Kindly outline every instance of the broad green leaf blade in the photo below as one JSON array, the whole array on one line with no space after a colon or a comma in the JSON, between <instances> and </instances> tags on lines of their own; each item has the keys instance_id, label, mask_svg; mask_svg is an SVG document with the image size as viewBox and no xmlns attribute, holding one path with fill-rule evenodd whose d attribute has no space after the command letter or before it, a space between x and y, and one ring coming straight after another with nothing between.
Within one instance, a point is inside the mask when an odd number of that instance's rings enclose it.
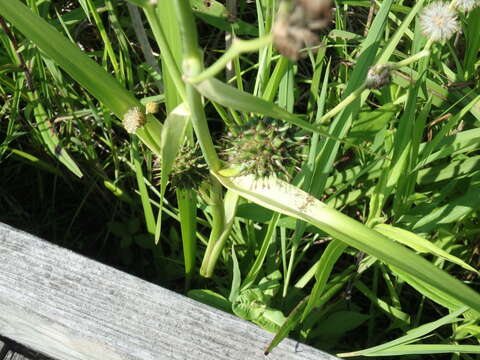
<instances>
[{"instance_id":1,"label":"broad green leaf blade","mask_svg":"<svg viewBox=\"0 0 480 360\"><path fill-rule=\"evenodd\" d=\"M395 274L403 281L407 283L421 294L427 298L443 306L448 309L453 310L458 308L462 306L462 302L441 290L431 285L427 282L419 279L418 278L403 271L391 265L390 268L394 274ZM477 311L476 314L480 314Z\"/></svg>"},{"instance_id":2,"label":"broad green leaf blade","mask_svg":"<svg viewBox=\"0 0 480 360\"><path fill-rule=\"evenodd\" d=\"M163 200L165 193L169 175L178 152L184 141L185 133L190 116L190 112L188 107L184 102L175 108L169 115L166 120L162 131L161 144L161 170L160 193L160 204L156 227L155 234L155 243L158 243L160 237L161 231Z\"/></svg>"},{"instance_id":3,"label":"broad green leaf blade","mask_svg":"<svg viewBox=\"0 0 480 360\"><path fill-rule=\"evenodd\" d=\"M462 195L450 201L449 203L437 208L433 211L422 218L413 226L413 228L423 232L428 232L436 228L440 224L449 224L457 221L480 207L480 172L477 172L471 179L468 187Z\"/></svg>"},{"instance_id":4,"label":"broad green leaf blade","mask_svg":"<svg viewBox=\"0 0 480 360\"><path fill-rule=\"evenodd\" d=\"M234 246L232 246L231 255L232 253L233 272L233 276L230 294L229 297L229 301L233 303L238 296L240 291L241 278L241 274L239 265L235 251Z\"/></svg>"},{"instance_id":5,"label":"broad green leaf blade","mask_svg":"<svg viewBox=\"0 0 480 360\"><path fill-rule=\"evenodd\" d=\"M186 289L190 289L191 280L195 272L196 248L197 250L196 236L197 222L196 218L197 212L197 194L195 190L179 188L176 191L180 222L183 251L185 274L185 285ZM161 222L161 218L157 221Z\"/></svg>"},{"instance_id":6,"label":"broad green leaf blade","mask_svg":"<svg viewBox=\"0 0 480 360\"><path fill-rule=\"evenodd\" d=\"M218 180L226 187L236 192L243 197L265 207L283 214L288 215L312 224L339 240L343 241L349 245L356 248L381 260L387 264L392 265L428 283L456 299L461 303L467 305L476 310L480 311L480 294L410 250L392 241L378 232L369 228L353 219L332 208L298 188L274 177L256 180L253 175L241 176L233 178L226 178L214 173Z\"/></svg>"},{"instance_id":7,"label":"broad green leaf blade","mask_svg":"<svg viewBox=\"0 0 480 360\"><path fill-rule=\"evenodd\" d=\"M344 242L335 239L330 242L325 250L322 255L315 275L316 281L314 286L309 297L309 299L302 316L302 322L316 305L316 302L324 290L328 279L333 269L333 267L343 253L347 246Z\"/></svg>"},{"instance_id":8,"label":"broad green leaf blade","mask_svg":"<svg viewBox=\"0 0 480 360\"><path fill-rule=\"evenodd\" d=\"M210 290L204 289L195 289L187 292L187 296L202 303L206 304L221 310L228 313L233 313L231 309L232 305L226 298L221 295Z\"/></svg>"},{"instance_id":9,"label":"broad green leaf blade","mask_svg":"<svg viewBox=\"0 0 480 360\"><path fill-rule=\"evenodd\" d=\"M450 254L437 246L431 242L416 234L407 230L396 227L386 224L381 224L374 227L375 230L390 238L403 244L419 252L425 253L426 252L435 255L460 266L467 270L474 272L478 274L480 272L457 257Z\"/></svg>"},{"instance_id":10,"label":"broad green leaf blade","mask_svg":"<svg viewBox=\"0 0 480 360\"><path fill-rule=\"evenodd\" d=\"M437 320L420 326L408 332L408 334L394 340L381 345L376 346L363 350L347 353L336 354L339 356L344 357L361 356L367 356L375 354L380 351L384 351L395 346L411 343L444 325L460 321L460 319L456 318L468 309L465 307L461 307L455 311Z\"/></svg>"}]
</instances>

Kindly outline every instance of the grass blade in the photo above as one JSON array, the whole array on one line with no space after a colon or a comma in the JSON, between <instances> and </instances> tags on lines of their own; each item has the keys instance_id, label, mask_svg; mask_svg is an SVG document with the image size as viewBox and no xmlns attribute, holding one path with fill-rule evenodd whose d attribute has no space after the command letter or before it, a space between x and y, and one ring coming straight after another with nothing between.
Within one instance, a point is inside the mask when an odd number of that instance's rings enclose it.
<instances>
[{"instance_id":1,"label":"grass blade","mask_svg":"<svg viewBox=\"0 0 480 360\"><path fill-rule=\"evenodd\" d=\"M480 311L480 294L405 247L395 243L386 237L336 210L329 207L315 198L292 185L273 177L266 179L255 180L254 176L249 175L232 178L227 178L218 174L214 174L221 183L229 189L236 192L243 197L269 209L307 222L314 225L339 240L343 241L349 245L375 257L390 265L394 266L417 278L427 282L433 287L447 294L461 303L469 306L476 311Z\"/></svg>"}]
</instances>

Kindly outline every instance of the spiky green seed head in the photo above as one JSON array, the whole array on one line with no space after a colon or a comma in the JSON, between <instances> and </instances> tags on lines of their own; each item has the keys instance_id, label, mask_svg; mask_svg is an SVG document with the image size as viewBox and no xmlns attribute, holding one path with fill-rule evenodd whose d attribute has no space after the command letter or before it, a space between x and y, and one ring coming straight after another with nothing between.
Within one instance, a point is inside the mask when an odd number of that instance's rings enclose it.
<instances>
[{"instance_id":1,"label":"spiky green seed head","mask_svg":"<svg viewBox=\"0 0 480 360\"><path fill-rule=\"evenodd\" d=\"M195 147L185 145L180 150L175 160L171 171L169 175L169 179L170 183L173 188L186 189L198 188L200 184L208 178L209 174L209 170L198 145L194 146ZM161 160L156 162L155 169L157 172L156 178L161 178Z\"/></svg>"},{"instance_id":2,"label":"spiky green seed head","mask_svg":"<svg viewBox=\"0 0 480 360\"><path fill-rule=\"evenodd\" d=\"M271 176L276 176L289 179L289 169L298 165L303 156L302 151L304 144L305 137L295 136L294 131L289 125L284 124L272 119L266 118L264 119L253 119L251 123L245 126L239 127L235 132L237 136L230 135L226 140L227 148L223 153L230 167L241 169L241 175L252 174L259 178Z\"/></svg>"}]
</instances>

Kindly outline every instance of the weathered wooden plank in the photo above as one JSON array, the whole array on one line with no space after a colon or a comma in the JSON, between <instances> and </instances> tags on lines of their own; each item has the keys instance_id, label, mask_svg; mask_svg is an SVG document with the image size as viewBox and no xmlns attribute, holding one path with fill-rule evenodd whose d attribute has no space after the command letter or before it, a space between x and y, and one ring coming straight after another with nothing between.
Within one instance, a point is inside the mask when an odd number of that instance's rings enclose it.
<instances>
[{"instance_id":1,"label":"weathered wooden plank","mask_svg":"<svg viewBox=\"0 0 480 360\"><path fill-rule=\"evenodd\" d=\"M2 338L0 334L0 360L54 360L35 351L15 342L11 341L10 339Z\"/></svg>"},{"instance_id":2,"label":"weathered wooden plank","mask_svg":"<svg viewBox=\"0 0 480 360\"><path fill-rule=\"evenodd\" d=\"M21 354L9 350L3 359L4 360L34 360Z\"/></svg>"},{"instance_id":3,"label":"weathered wooden plank","mask_svg":"<svg viewBox=\"0 0 480 360\"><path fill-rule=\"evenodd\" d=\"M3 360L5 354L7 350L6 347L5 343L0 339L0 360Z\"/></svg>"},{"instance_id":4,"label":"weathered wooden plank","mask_svg":"<svg viewBox=\"0 0 480 360\"><path fill-rule=\"evenodd\" d=\"M126 360L193 359L264 359L263 350L273 336L250 323L175 293L36 238L0 223L0 334L54 358L69 360ZM286 340L269 355L267 359L313 359L318 360L337 359L330 355L291 340Z\"/></svg>"}]
</instances>

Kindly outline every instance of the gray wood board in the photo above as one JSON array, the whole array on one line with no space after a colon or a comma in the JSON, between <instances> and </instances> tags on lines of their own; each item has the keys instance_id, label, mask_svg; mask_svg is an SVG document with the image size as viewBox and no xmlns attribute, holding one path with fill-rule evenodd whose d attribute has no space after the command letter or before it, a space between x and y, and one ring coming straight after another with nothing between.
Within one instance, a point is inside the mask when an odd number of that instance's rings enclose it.
<instances>
[{"instance_id":1,"label":"gray wood board","mask_svg":"<svg viewBox=\"0 0 480 360\"><path fill-rule=\"evenodd\" d=\"M2 360L33 360L21 354L13 352L14 351L8 351L5 356Z\"/></svg>"},{"instance_id":2,"label":"gray wood board","mask_svg":"<svg viewBox=\"0 0 480 360\"><path fill-rule=\"evenodd\" d=\"M0 223L0 334L51 357L64 360L112 360L205 359L338 359L330 355L287 338L267 357L262 354L273 335L248 322L117 270Z\"/></svg>"},{"instance_id":3,"label":"gray wood board","mask_svg":"<svg viewBox=\"0 0 480 360\"><path fill-rule=\"evenodd\" d=\"M0 359L3 359L4 354L5 356L6 350L6 346L4 342L0 339Z\"/></svg>"}]
</instances>

